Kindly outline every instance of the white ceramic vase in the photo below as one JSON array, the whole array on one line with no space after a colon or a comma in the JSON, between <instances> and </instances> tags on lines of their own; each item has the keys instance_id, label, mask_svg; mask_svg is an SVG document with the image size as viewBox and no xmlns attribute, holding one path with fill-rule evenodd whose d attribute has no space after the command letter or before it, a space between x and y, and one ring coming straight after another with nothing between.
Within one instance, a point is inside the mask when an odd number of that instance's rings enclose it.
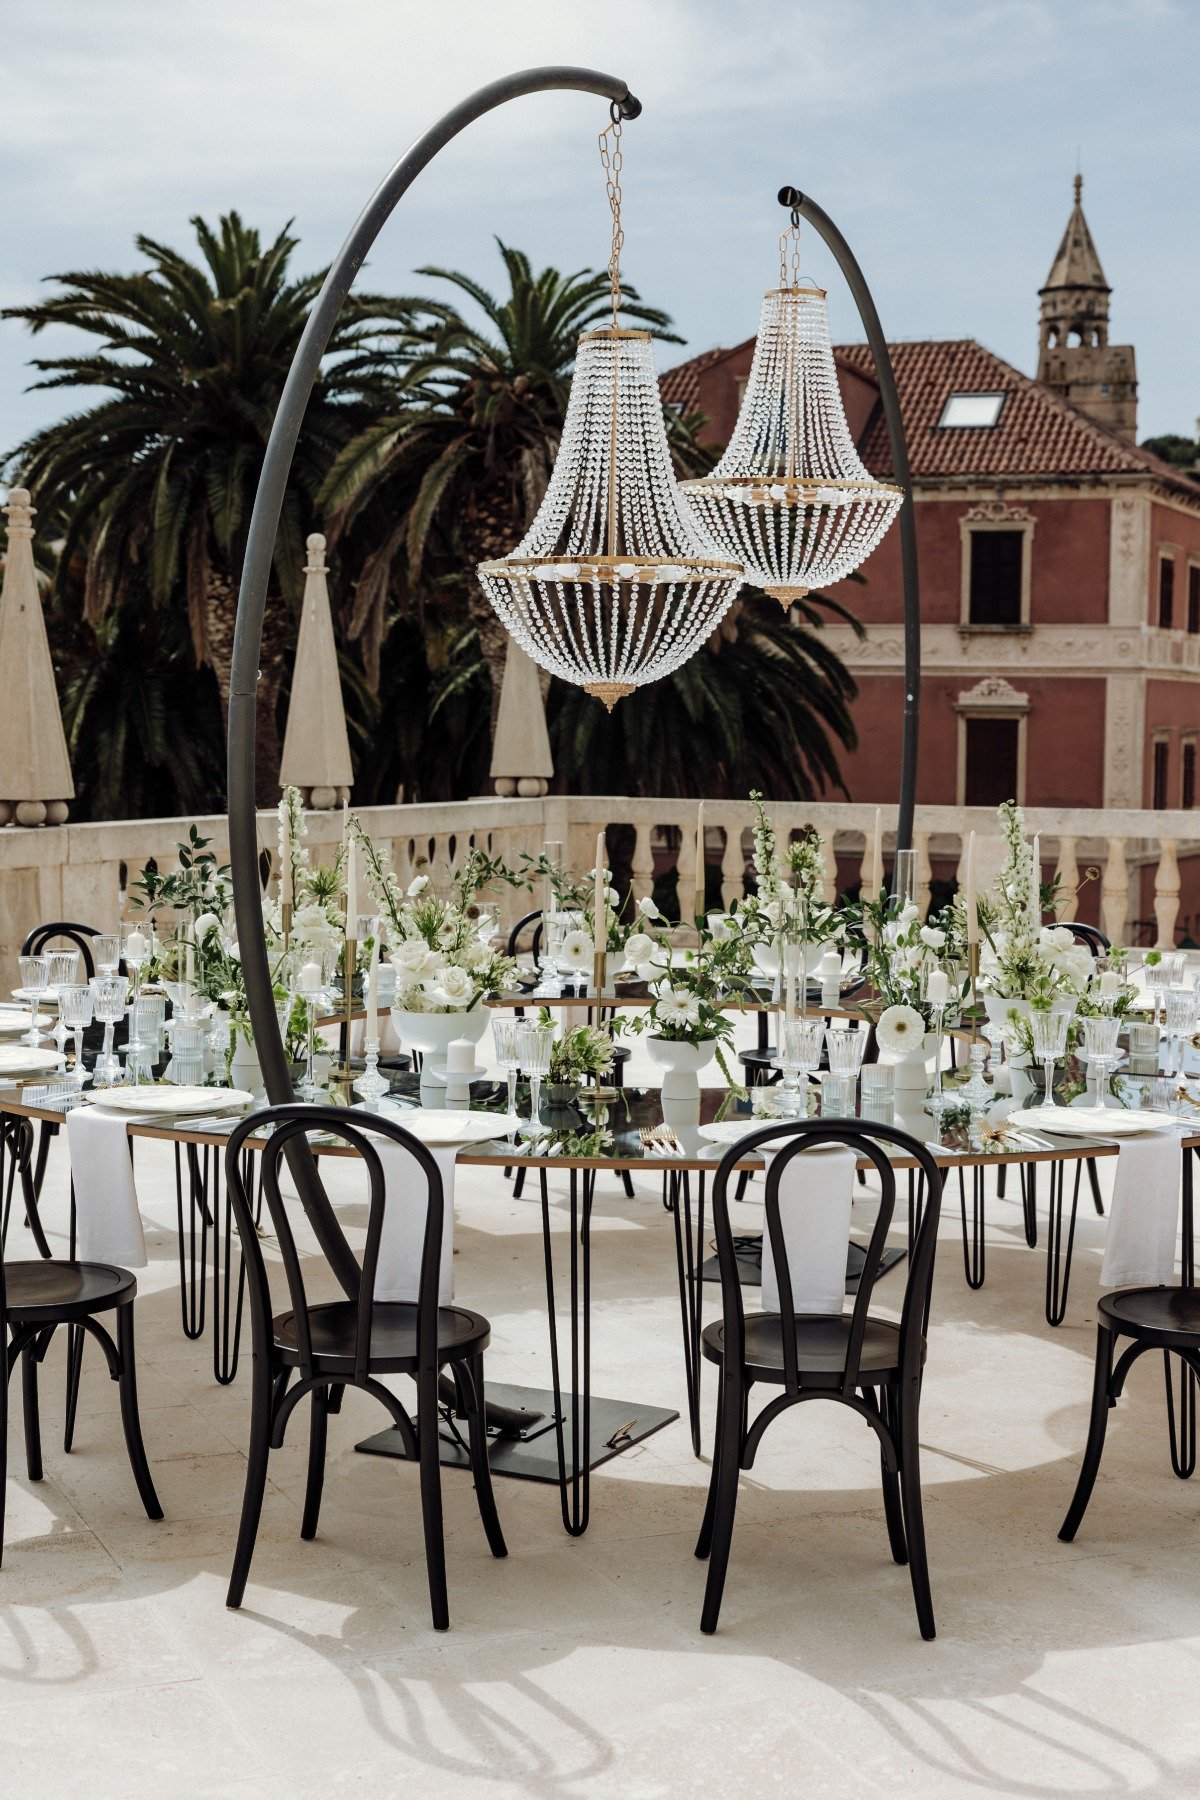
<instances>
[{"instance_id":1,"label":"white ceramic vase","mask_svg":"<svg viewBox=\"0 0 1200 1800\"><path fill-rule=\"evenodd\" d=\"M878 1060L894 1068L894 1086L897 1094L926 1094L930 1085L932 1073L929 1064L937 1049L937 1035L927 1032L920 1041L907 1051L900 1053L880 1049Z\"/></svg>"},{"instance_id":2,"label":"white ceramic vase","mask_svg":"<svg viewBox=\"0 0 1200 1800\"><path fill-rule=\"evenodd\" d=\"M233 1024L233 1049L229 1064L229 1078L232 1086L257 1096L264 1092L265 1084L256 1047L252 1041L248 1039L240 1025Z\"/></svg>"},{"instance_id":3,"label":"white ceramic vase","mask_svg":"<svg viewBox=\"0 0 1200 1800\"><path fill-rule=\"evenodd\" d=\"M696 1044L647 1035L646 1044L651 1061L662 1070L661 1090L664 1115L669 1105L674 1118L682 1120L685 1110L689 1116L686 1122L698 1124L700 1100L698 1072L713 1059L716 1048L716 1039L708 1039Z\"/></svg>"},{"instance_id":4,"label":"white ceramic vase","mask_svg":"<svg viewBox=\"0 0 1200 1800\"><path fill-rule=\"evenodd\" d=\"M452 1042L463 1039L477 1044L487 1030L489 1014L480 1001L473 1008L440 1013L430 1013L394 1008L391 1015L402 1043L422 1054L420 1086L427 1090L444 1090L446 1085L446 1064L448 1048Z\"/></svg>"}]
</instances>

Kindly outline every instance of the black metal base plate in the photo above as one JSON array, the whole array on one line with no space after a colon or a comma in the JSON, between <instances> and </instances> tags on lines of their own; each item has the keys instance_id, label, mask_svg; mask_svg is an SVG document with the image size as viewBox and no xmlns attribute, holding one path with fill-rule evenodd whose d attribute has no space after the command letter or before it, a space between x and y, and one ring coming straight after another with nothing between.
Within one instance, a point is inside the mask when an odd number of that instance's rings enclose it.
<instances>
[{"instance_id":1,"label":"black metal base plate","mask_svg":"<svg viewBox=\"0 0 1200 1800\"><path fill-rule=\"evenodd\" d=\"M761 1253L762 1237L746 1237L737 1238L738 1248L737 1258L741 1285L760 1289L762 1276ZM857 1293L866 1253L858 1245L851 1243L848 1248L846 1283L846 1293ZM880 1266L880 1277L906 1258L905 1249L892 1247L884 1249ZM720 1283L719 1261L715 1255L702 1262L700 1274L702 1281Z\"/></svg>"},{"instance_id":2,"label":"black metal base plate","mask_svg":"<svg viewBox=\"0 0 1200 1800\"><path fill-rule=\"evenodd\" d=\"M490 1435L489 1461L493 1475L559 1484L557 1438L553 1417L552 1391L487 1382L486 1398L500 1406L545 1416L523 1438ZM679 1418L679 1413L636 1402L592 1397L590 1403L590 1468L596 1468ZM402 1438L396 1428L388 1428L356 1444L361 1453L407 1459ZM456 1441L448 1425L442 1423L440 1463L449 1467L469 1467L465 1449ZM569 1411L563 1421L564 1445L568 1474L572 1464L572 1437ZM455 1421L460 1431L466 1439L466 1421ZM616 1444L607 1441L627 1427Z\"/></svg>"}]
</instances>

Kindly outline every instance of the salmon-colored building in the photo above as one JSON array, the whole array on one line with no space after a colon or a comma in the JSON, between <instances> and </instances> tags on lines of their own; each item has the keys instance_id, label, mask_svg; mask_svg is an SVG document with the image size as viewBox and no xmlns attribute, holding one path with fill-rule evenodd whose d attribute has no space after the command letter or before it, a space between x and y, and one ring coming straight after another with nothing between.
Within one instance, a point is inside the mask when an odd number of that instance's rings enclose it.
<instances>
[{"instance_id":1,"label":"salmon-colored building","mask_svg":"<svg viewBox=\"0 0 1200 1800\"><path fill-rule=\"evenodd\" d=\"M993 804L1013 794L1029 807L1193 807L1200 739L1200 481L1137 447L1134 351L1108 343L1109 290L1083 214L1077 180L1075 205L1041 299L1039 379L1026 376L973 340L897 342L890 347L907 437L915 493L922 613L922 677L918 804ZM840 625L826 629L859 683L857 749L842 760L846 789L854 801L889 803L898 796L903 655L899 536L894 529L861 569L866 584L844 583L830 591L868 627L865 642ZM709 351L662 376L663 401L708 415L704 436L723 445L731 431L754 350L751 340L732 349ZM887 479L893 473L870 352L864 344L835 350L846 415L871 473Z\"/></svg>"}]
</instances>

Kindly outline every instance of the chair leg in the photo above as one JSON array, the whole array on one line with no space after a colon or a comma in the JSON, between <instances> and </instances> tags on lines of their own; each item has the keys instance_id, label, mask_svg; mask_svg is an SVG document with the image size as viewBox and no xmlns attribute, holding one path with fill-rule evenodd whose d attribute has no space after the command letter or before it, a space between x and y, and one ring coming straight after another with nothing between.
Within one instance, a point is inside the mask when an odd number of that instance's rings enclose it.
<instances>
[{"instance_id":1,"label":"chair leg","mask_svg":"<svg viewBox=\"0 0 1200 1800\"><path fill-rule=\"evenodd\" d=\"M1089 1502L1100 1464L1109 1413L1112 1405L1109 1390L1111 1380L1114 1343L1113 1333L1101 1324L1098 1330L1091 1413L1087 1443L1074 1495L1058 1535L1060 1540L1068 1542L1074 1540Z\"/></svg>"},{"instance_id":2,"label":"chair leg","mask_svg":"<svg viewBox=\"0 0 1200 1800\"><path fill-rule=\"evenodd\" d=\"M327 1444L328 1394L327 1389L318 1386L311 1391L311 1402L308 1471L301 1531L302 1540L311 1540L316 1536L322 1496Z\"/></svg>"},{"instance_id":3,"label":"chair leg","mask_svg":"<svg viewBox=\"0 0 1200 1800\"><path fill-rule=\"evenodd\" d=\"M161 1520L163 1511L155 1490L141 1432L136 1383L133 1302L117 1308L117 1333L121 1372L119 1379L121 1415L129 1460L144 1508L150 1520Z\"/></svg>"},{"instance_id":4,"label":"chair leg","mask_svg":"<svg viewBox=\"0 0 1200 1800\"><path fill-rule=\"evenodd\" d=\"M0 1318L0 1564L3 1559L7 1479L8 1391L9 1363L7 1353L8 1342L3 1320Z\"/></svg>"},{"instance_id":5,"label":"chair leg","mask_svg":"<svg viewBox=\"0 0 1200 1800\"><path fill-rule=\"evenodd\" d=\"M67 1370L63 1442L64 1452L68 1454L72 1451L80 1388L85 1332L80 1326L69 1326L67 1333Z\"/></svg>"},{"instance_id":6,"label":"chair leg","mask_svg":"<svg viewBox=\"0 0 1200 1800\"><path fill-rule=\"evenodd\" d=\"M732 1540L739 1483L742 1435L740 1430L743 1413L740 1375L731 1375L725 1366L723 1373L721 1400L721 1451L717 1475L707 1581L700 1628L704 1634L713 1634L717 1627Z\"/></svg>"},{"instance_id":7,"label":"chair leg","mask_svg":"<svg viewBox=\"0 0 1200 1800\"><path fill-rule=\"evenodd\" d=\"M486 1426L483 1357L479 1354L460 1367L460 1389L466 1399L468 1428L472 1471L478 1507L492 1555L501 1559L508 1554L496 1504L491 1476Z\"/></svg>"},{"instance_id":8,"label":"chair leg","mask_svg":"<svg viewBox=\"0 0 1200 1800\"><path fill-rule=\"evenodd\" d=\"M904 1528L899 1474L887 1468L886 1455L881 1441L881 1479L886 1523L891 1553L896 1564L904 1567L909 1560ZM895 1433L896 1413L890 1390L885 1387L882 1391L882 1412L885 1425Z\"/></svg>"},{"instance_id":9,"label":"chair leg","mask_svg":"<svg viewBox=\"0 0 1200 1800\"><path fill-rule=\"evenodd\" d=\"M434 1629L449 1629L440 1474L440 1449L436 1370L422 1372L417 1379L418 1393L417 1425L421 1500L430 1598Z\"/></svg>"},{"instance_id":10,"label":"chair leg","mask_svg":"<svg viewBox=\"0 0 1200 1800\"><path fill-rule=\"evenodd\" d=\"M239 1531L226 1602L227 1608L236 1609L241 1606L255 1545L267 1477L272 1419L272 1374L267 1360L256 1355L253 1359L251 1424L246 1477Z\"/></svg>"},{"instance_id":11,"label":"chair leg","mask_svg":"<svg viewBox=\"0 0 1200 1800\"><path fill-rule=\"evenodd\" d=\"M900 1483L903 1521L908 1550L910 1575L920 1630L923 1639L932 1640L936 1634L928 1570L920 1479L918 1426L919 1386L914 1382L909 1394L897 1396L900 1448Z\"/></svg>"},{"instance_id":12,"label":"chair leg","mask_svg":"<svg viewBox=\"0 0 1200 1800\"><path fill-rule=\"evenodd\" d=\"M37 1380L36 1338L26 1344L21 1354L23 1407L27 1470L29 1481L39 1481L43 1478Z\"/></svg>"},{"instance_id":13,"label":"chair leg","mask_svg":"<svg viewBox=\"0 0 1200 1800\"><path fill-rule=\"evenodd\" d=\"M696 1559L707 1560L711 1550L722 1450L724 1411L723 1403L718 1402L710 1476L704 1514L694 1552Z\"/></svg>"}]
</instances>

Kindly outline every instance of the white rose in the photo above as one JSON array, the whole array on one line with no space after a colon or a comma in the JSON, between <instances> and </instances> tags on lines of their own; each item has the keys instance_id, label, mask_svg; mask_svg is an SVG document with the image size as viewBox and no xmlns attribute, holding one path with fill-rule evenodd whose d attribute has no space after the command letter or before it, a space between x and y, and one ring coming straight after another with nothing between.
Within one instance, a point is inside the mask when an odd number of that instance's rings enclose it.
<instances>
[{"instance_id":1,"label":"white rose","mask_svg":"<svg viewBox=\"0 0 1200 1800\"><path fill-rule=\"evenodd\" d=\"M920 942L930 949L939 950L945 947L946 940L946 934L943 930L929 926L923 926L919 934Z\"/></svg>"},{"instance_id":2,"label":"white rose","mask_svg":"<svg viewBox=\"0 0 1200 1800\"><path fill-rule=\"evenodd\" d=\"M648 933L634 932L627 938L624 950L627 965L634 968L640 963L651 960L657 947L654 939Z\"/></svg>"},{"instance_id":3,"label":"white rose","mask_svg":"<svg viewBox=\"0 0 1200 1800\"><path fill-rule=\"evenodd\" d=\"M414 899L421 894L429 884L430 878L423 874L415 877L407 888L407 896Z\"/></svg>"},{"instance_id":4,"label":"white rose","mask_svg":"<svg viewBox=\"0 0 1200 1800\"><path fill-rule=\"evenodd\" d=\"M651 919L657 919L661 917L658 907L652 898L647 895L638 900L638 910L645 916Z\"/></svg>"},{"instance_id":5,"label":"white rose","mask_svg":"<svg viewBox=\"0 0 1200 1800\"><path fill-rule=\"evenodd\" d=\"M902 932L919 919L919 910L915 904L908 902L896 916L896 924Z\"/></svg>"},{"instance_id":6,"label":"white rose","mask_svg":"<svg viewBox=\"0 0 1200 1800\"><path fill-rule=\"evenodd\" d=\"M468 971L454 965L447 965L439 972L435 983L426 983L432 997L451 1007L465 1006L474 996L476 984Z\"/></svg>"},{"instance_id":7,"label":"white rose","mask_svg":"<svg viewBox=\"0 0 1200 1800\"><path fill-rule=\"evenodd\" d=\"M391 953L393 961L402 974L420 975L426 972L426 963L431 953L423 940L405 940L394 946Z\"/></svg>"}]
</instances>

